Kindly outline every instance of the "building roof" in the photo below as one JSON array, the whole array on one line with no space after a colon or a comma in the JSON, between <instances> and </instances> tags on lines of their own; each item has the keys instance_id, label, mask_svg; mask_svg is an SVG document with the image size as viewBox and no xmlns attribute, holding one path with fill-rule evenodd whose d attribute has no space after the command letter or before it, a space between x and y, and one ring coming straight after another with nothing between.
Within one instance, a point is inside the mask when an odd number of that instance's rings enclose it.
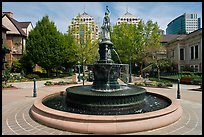
<instances>
[{"instance_id":1,"label":"building roof","mask_svg":"<svg viewBox=\"0 0 204 137\"><path fill-rule=\"evenodd\" d=\"M9 29L2 24L2 29L6 30L7 31L11 31Z\"/></svg>"},{"instance_id":2,"label":"building roof","mask_svg":"<svg viewBox=\"0 0 204 137\"><path fill-rule=\"evenodd\" d=\"M22 29L23 28L27 28L29 25L30 24L32 23L30 22L19 22Z\"/></svg>"},{"instance_id":3,"label":"building roof","mask_svg":"<svg viewBox=\"0 0 204 137\"><path fill-rule=\"evenodd\" d=\"M90 18L91 16L87 13L85 12L80 15L81 18L85 17L86 18Z\"/></svg>"},{"instance_id":4,"label":"building roof","mask_svg":"<svg viewBox=\"0 0 204 137\"><path fill-rule=\"evenodd\" d=\"M135 18L137 17L132 14L128 12L125 13L125 14L120 17L121 18Z\"/></svg>"},{"instance_id":5,"label":"building roof","mask_svg":"<svg viewBox=\"0 0 204 137\"><path fill-rule=\"evenodd\" d=\"M3 18L4 16L8 16L7 17L14 25L18 30L21 35L26 36L27 36L25 32L22 30L21 23L17 21L11 17L10 17L6 14L5 14L1 17Z\"/></svg>"},{"instance_id":6,"label":"building roof","mask_svg":"<svg viewBox=\"0 0 204 137\"><path fill-rule=\"evenodd\" d=\"M188 35L182 34L169 34L167 35L163 35L161 38L160 42L163 43L169 42L176 39L182 39L186 37Z\"/></svg>"}]
</instances>

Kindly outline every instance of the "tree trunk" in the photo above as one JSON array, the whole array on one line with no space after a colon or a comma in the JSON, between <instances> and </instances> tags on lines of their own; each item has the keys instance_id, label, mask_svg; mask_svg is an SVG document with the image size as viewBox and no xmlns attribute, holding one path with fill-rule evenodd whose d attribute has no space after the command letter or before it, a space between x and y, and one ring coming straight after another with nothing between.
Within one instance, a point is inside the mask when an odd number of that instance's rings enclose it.
<instances>
[{"instance_id":1,"label":"tree trunk","mask_svg":"<svg viewBox=\"0 0 204 137\"><path fill-rule=\"evenodd\" d=\"M157 72L158 78L160 81L160 69L158 65L157 67Z\"/></svg>"},{"instance_id":2,"label":"tree trunk","mask_svg":"<svg viewBox=\"0 0 204 137\"><path fill-rule=\"evenodd\" d=\"M46 69L48 78L50 77L50 73L51 73L50 69Z\"/></svg>"},{"instance_id":3,"label":"tree trunk","mask_svg":"<svg viewBox=\"0 0 204 137\"><path fill-rule=\"evenodd\" d=\"M141 77L143 77L143 74L142 65L141 63L140 69Z\"/></svg>"},{"instance_id":4,"label":"tree trunk","mask_svg":"<svg viewBox=\"0 0 204 137\"><path fill-rule=\"evenodd\" d=\"M56 68L56 76L58 79L58 68Z\"/></svg>"},{"instance_id":5,"label":"tree trunk","mask_svg":"<svg viewBox=\"0 0 204 137\"><path fill-rule=\"evenodd\" d=\"M82 64L83 72L83 84L84 86L85 76L85 72L84 67L84 63Z\"/></svg>"}]
</instances>

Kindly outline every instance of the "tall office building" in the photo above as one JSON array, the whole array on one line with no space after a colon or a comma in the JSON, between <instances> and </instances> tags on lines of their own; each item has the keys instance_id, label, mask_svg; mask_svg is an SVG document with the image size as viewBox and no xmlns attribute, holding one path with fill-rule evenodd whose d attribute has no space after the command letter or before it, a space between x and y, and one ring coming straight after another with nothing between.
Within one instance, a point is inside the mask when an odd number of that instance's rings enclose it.
<instances>
[{"instance_id":1,"label":"tall office building","mask_svg":"<svg viewBox=\"0 0 204 137\"><path fill-rule=\"evenodd\" d=\"M166 34L188 34L198 29L200 29L200 18L198 18L196 13L184 13L184 14L180 16L173 20L167 25Z\"/></svg>"},{"instance_id":2,"label":"tall office building","mask_svg":"<svg viewBox=\"0 0 204 137\"><path fill-rule=\"evenodd\" d=\"M77 30L78 29L80 30L75 32L77 33L74 33L75 38L77 38L78 42L79 42L83 35L84 37L86 33L85 31L87 30L85 30L80 28L81 26L86 25L88 31L89 29L91 33L90 34L91 40L94 41L98 39L99 38L98 25L97 27L95 20L94 22L94 18L89 15L85 12L81 14L80 14L72 19L71 23L69 27L69 31L73 29Z\"/></svg>"},{"instance_id":3,"label":"tall office building","mask_svg":"<svg viewBox=\"0 0 204 137\"><path fill-rule=\"evenodd\" d=\"M140 19L135 16L127 11L123 16L119 17L116 23L116 25L120 25L122 23L135 24L137 25L140 21Z\"/></svg>"}]
</instances>

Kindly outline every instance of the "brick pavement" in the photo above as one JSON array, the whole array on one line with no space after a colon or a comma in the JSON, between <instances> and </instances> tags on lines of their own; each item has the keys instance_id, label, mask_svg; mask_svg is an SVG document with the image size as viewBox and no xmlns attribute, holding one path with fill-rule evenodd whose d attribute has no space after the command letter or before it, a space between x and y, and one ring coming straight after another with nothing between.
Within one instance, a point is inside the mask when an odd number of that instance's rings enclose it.
<instances>
[{"instance_id":1,"label":"brick pavement","mask_svg":"<svg viewBox=\"0 0 204 137\"><path fill-rule=\"evenodd\" d=\"M83 134L64 131L58 130L41 124L32 119L30 115L29 116L29 111L33 103L36 98L32 97L32 88L21 88L23 89L7 90L3 90L2 93L2 135L81 135ZM198 88L198 86L186 85L181 85L181 97L180 101L183 109L183 113L180 119L174 123L170 125L160 128L148 131L133 133L128 134L130 135L188 135L202 135L202 92L190 90L194 88ZM69 86L59 86L47 87L43 86L37 88L37 98L52 93L62 91L66 91L64 90ZM158 88L146 88L147 90L151 90L164 93L168 96L176 96L177 85L173 85L173 87L168 89ZM31 83L21 83L20 85L25 87L25 84L33 84Z\"/></svg>"}]
</instances>

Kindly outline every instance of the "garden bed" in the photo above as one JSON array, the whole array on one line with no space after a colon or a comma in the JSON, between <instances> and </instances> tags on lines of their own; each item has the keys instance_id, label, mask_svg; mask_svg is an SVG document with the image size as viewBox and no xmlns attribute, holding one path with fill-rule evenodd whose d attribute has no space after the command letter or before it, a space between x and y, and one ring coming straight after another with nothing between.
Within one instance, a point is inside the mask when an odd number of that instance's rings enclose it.
<instances>
[{"instance_id":1,"label":"garden bed","mask_svg":"<svg viewBox=\"0 0 204 137\"><path fill-rule=\"evenodd\" d=\"M47 82L43 84L46 86L57 86L64 85L77 84L77 82L65 82L63 81L57 82L45 81Z\"/></svg>"},{"instance_id":2,"label":"garden bed","mask_svg":"<svg viewBox=\"0 0 204 137\"><path fill-rule=\"evenodd\" d=\"M166 83L154 81L147 82L145 81L143 82L135 82L134 84L137 86L151 87L154 88L166 88L171 87L174 85L171 83Z\"/></svg>"}]
</instances>

